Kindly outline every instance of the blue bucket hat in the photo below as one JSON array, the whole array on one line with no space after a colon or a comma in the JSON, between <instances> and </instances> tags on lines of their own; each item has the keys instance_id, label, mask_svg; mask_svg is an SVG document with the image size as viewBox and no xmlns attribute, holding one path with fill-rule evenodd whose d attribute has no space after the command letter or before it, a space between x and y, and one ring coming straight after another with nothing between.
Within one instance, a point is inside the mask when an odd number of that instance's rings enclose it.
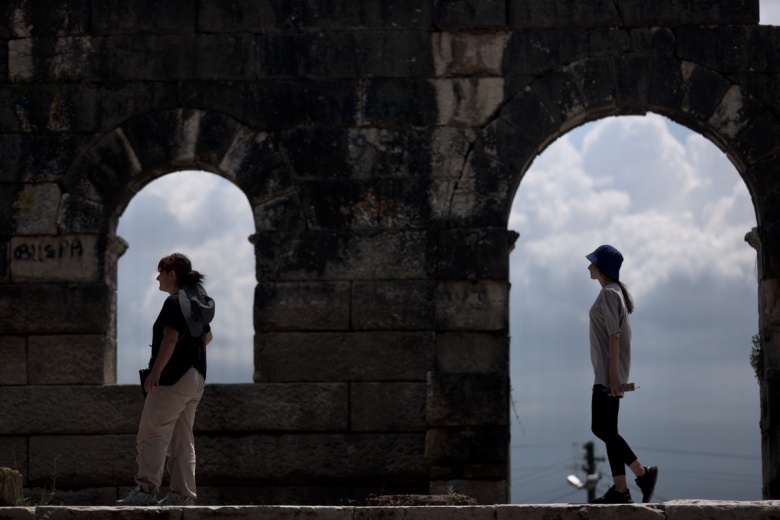
<instances>
[{"instance_id":1,"label":"blue bucket hat","mask_svg":"<svg viewBox=\"0 0 780 520\"><path fill-rule=\"evenodd\" d=\"M594 251L585 257L600 270L604 274L615 282L619 281L619 271L623 261L623 256L617 249L610 245L601 245Z\"/></svg>"}]
</instances>

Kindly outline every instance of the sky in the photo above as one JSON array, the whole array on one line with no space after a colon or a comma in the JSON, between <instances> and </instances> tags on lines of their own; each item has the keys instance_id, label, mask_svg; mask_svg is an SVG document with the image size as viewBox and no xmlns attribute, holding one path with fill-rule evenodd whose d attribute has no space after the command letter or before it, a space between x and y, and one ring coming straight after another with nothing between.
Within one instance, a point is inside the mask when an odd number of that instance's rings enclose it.
<instances>
[{"instance_id":1,"label":"sky","mask_svg":"<svg viewBox=\"0 0 780 520\"><path fill-rule=\"evenodd\" d=\"M620 429L643 463L660 466L656 501L696 498L746 500L761 499L759 388L749 362L751 339L758 329L756 254L743 237L757 222L745 184L724 154L706 139L656 114L645 116L608 118L576 128L553 143L534 161L516 193L508 227L521 235L510 258L510 307L512 411L511 492L512 503L585 502L587 494L566 484L566 476L573 473L583 480L584 442L595 441L597 458L605 457L604 445L590 433L590 390L593 380L588 347L588 311L600 287L588 277L586 254L605 242L622 250L625 260L621 273L634 298L631 380L640 387L621 402ZM152 325L164 299L155 280L158 259L174 251L184 252L206 276L206 287L217 303L213 342L209 347L209 383L251 383L253 370L253 336L254 250L248 238L254 231L252 212L244 194L230 182L207 172L186 171L169 174L149 184L129 203L116 232L129 243L118 269L118 384L137 384L137 370L147 365ZM780 24L780 0L761 0L761 24ZM598 494L611 485L607 462L601 461ZM635 500L642 495L632 486Z\"/></svg>"}]
</instances>

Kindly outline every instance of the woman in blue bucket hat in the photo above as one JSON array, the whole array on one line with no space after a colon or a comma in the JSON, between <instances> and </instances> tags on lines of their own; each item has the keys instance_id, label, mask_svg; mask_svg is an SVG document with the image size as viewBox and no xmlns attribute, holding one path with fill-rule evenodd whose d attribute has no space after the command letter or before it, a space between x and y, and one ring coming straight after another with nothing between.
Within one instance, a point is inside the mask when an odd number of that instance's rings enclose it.
<instances>
[{"instance_id":1,"label":"woman in blue bucket hat","mask_svg":"<svg viewBox=\"0 0 780 520\"><path fill-rule=\"evenodd\" d=\"M622 254L611 245L602 245L585 257L591 262L588 268L591 278L600 282L601 289L589 312L590 330L590 353L595 376L592 399L592 432L606 444L607 455L613 478L613 484L604 495L591 501L597 504L631 503L632 499L627 486L625 466L629 467L636 476L635 482L642 492L642 502L647 503L652 499L658 474L658 468L643 466L624 439L618 434L618 416L620 400L624 393L623 384L628 382L630 366L630 353L631 329L628 315L633 312L633 301L627 287L619 280L619 273L623 260Z\"/></svg>"}]
</instances>

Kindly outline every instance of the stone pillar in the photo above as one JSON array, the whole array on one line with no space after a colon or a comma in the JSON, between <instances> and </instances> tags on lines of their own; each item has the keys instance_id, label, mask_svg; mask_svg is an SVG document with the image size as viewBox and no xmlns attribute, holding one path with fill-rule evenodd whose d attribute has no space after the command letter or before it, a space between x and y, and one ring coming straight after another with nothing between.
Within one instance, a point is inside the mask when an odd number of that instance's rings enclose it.
<instances>
[{"instance_id":1,"label":"stone pillar","mask_svg":"<svg viewBox=\"0 0 780 520\"><path fill-rule=\"evenodd\" d=\"M115 316L115 288L105 280L104 241L99 234L31 234L12 236L8 250L9 283L0 287L0 328L5 334L3 344L18 354L13 357L20 373L28 374L26 378L16 378L15 383L38 384L108 384L116 382L116 365L115 338L112 333Z\"/></svg>"},{"instance_id":2,"label":"stone pillar","mask_svg":"<svg viewBox=\"0 0 780 520\"><path fill-rule=\"evenodd\" d=\"M748 233L746 240L758 251L757 272L759 280L759 335L760 347L763 352L763 380L761 384L761 419L760 423L762 450L762 480L763 484L762 493L764 499L780 499L780 268L780 243L776 232L777 226L759 219L761 226Z\"/></svg>"},{"instance_id":3,"label":"stone pillar","mask_svg":"<svg viewBox=\"0 0 780 520\"><path fill-rule=\"evenodd\" d=\"M430 478L429 491L435 494L447 493L451 489L477 499L480 504L508 503L509 499L510 446L510 427L509 416L508 257L518 234L502 229L482 228L445 231L440 233L438 252L438 283L436 299L436 370L428 373L426 413L427 428L425 456Z\"/></svg>"}]
</instances>

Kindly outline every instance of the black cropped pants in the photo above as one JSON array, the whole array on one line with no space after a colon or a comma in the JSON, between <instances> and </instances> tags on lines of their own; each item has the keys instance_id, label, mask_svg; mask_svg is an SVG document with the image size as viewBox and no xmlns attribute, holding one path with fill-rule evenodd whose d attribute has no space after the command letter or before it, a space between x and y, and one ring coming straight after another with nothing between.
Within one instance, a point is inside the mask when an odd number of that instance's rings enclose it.
<instances>
[{"instance_id":1,"label":"black cropped pants","mask_svg":"<svg viewBox=\"0 0 780 520\"><path fill-rule=\"evenodd\" d=\"M613 477L626 475L625 467L638 459L627 443L618 432L618 417L620 398L609 396L603 385L594 385L592 400L592 418L591 429L594 434L606 444L607 455Z\"/></svg>"}]
</instances>

